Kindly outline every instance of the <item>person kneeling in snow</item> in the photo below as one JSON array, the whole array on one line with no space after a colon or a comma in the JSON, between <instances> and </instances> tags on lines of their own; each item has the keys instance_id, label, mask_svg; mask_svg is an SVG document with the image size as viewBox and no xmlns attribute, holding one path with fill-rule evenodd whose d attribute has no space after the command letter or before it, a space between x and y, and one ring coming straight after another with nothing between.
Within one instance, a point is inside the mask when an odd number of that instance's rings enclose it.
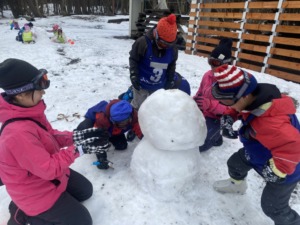
<instances>
[{"instance_id":1,"label":"person kneeling in snow","mask_svg":"<svg viewBox=\"0 0 300 225\"><path fill-rule=\"evenodd\" d=\"M97 104L89 109L85 115L85 120L80 123L77 128L79 130L90 128L92 127L101 128L108 131L110 135L109 140L115 148L115 150L123 150L127 149L128 142L124 134L131 129L140 140L143 136L138 121L138 117L137 112L131 105L128 101L124 100L114 99L109 102L105 101L102 101ZM99 164L96 166L100 169L108 169L111 162L107 160L106 152L102 152L101 154L96 154Z\"/></svg>"},{"instance_id":2,"label":"person kneeling in snow","mask_svg":"<svg viewBox=\"0 0 300 225\"><path fill-rule=\"evenodd\" d=\"M29 25L27 24L24 25L24 30L22 34L22 37L23 43L27 43L27 44L31 43L35 43L35 40L36 36L32 31Z\"/></svg>"},{"instance_id":3,"label":"person kneeling in snow","mask_svg":"<svg viewBox=\"0 0 300 225\"><path fill-rule=\"evenodd\" d=\"M7 225L42 225L64 224L81 225L92 225L92 219L90 213L80 202L92 197L93 189L92 183L82 175L69 167L76 159L86 153L90 154L99 152L109 147L109 134L101 129L91 128L86 130L62 131L54 130L45 115L46 106L43 98L45 91L50 85L46 69L38 69L25 61L17 59L8 59L0 64L0 87L5 91L0 94L0 120L2 124L0 134L0 173L1 181L6 187L7 192L12 200L9 206L10 218ZM2 219L1 225L5 223Z\"/></svg>"},{"instance_id":4,"label":"person kneeling in snow","mask_svg":"<svg viewBox=\"0 0 300 225\"><path fill-rule=\"evenodd\" d=\"M63 30L59 28L57 31L56 33L55 31L53 38L52 36L51 41L58 43L67 43L67 39L63 31L61 31Z\"/></svg>"}]
</instances>

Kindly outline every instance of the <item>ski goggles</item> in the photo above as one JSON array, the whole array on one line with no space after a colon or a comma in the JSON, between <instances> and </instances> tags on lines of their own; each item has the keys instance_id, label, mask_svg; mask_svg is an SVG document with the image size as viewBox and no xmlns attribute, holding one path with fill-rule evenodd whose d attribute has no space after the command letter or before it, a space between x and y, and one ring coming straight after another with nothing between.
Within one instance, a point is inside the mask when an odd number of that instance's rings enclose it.
<instances>
[{"instance_id":1,"label":"ski goggles","mask_svg":"<svg viewBox=\"0 0 300 225\"><path fill-rule=\"evenodd\" d=\"M209 57L208 60L208 64L213 67L218 67L224 64L228 64L231 63L232 59L231 61L231 58L223 60L214 58L213 57Z\"/></svg>"},{"instance_id":2,"label":"ski goggles","mask_svg":"<svg viewBox=\"0 0 300 225\"><path fill-rule=\"evenodd\" d=\"M244 82L242 86L237 93L231 92L223 92L221 91L217 82L214 83L212 89L212 94L214 98L220 101L223 105L230 106L234 105L244 94L249 86L251 82L248 74L245 70L244 72L243 70Z\"/></svg>"},{"instance_id":3,"label":"ski goggles","mask_svg":"<svg viewBox=\"0 0 300 225\"><path fill-rule=\"evenodd\" d=\"M48 80L47 74L47 70L43 69L41 69L40 68L39 73L34 79L32 79L30 83L18 88L6 90L5 91L7 95L15 95L31 90L42 90L47 89L50 85L50 80Z\"/></svg>"},{"instance_id":4,"label":"ski goggles","mask_svg":"<svg viewBox=\"0 0 300 225\"><path fill-rule=\"evenodd\" d=\"M115 126L122 129L127 127L132 121L132 117L130 115L130 117L124 120L120 121L112 121Z\"/></svg>"},{"instance_id":5,"label":"ski goggles","mask_svg":"<svg viewBox=\"0 0 300 225\"><path fill-rule=\"evenodd\" d=\"M169 48L173 47L176 43L177 41L177 37L173 42L169 42L165 41L159 37L157 30L156 28L155 31L155 40L157 45L161 48Z\"/></svg>"}]
</instances>

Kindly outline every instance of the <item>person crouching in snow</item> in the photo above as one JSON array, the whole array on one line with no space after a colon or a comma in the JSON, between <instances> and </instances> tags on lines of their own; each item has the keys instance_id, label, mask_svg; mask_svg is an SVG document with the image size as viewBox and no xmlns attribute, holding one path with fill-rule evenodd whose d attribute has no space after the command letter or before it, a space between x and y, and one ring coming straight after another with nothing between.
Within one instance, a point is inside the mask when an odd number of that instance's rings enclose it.
<instances>
[{"instance_id":1,"label":"person crouching in snow","mask_svg":"<svg viewBox=\"0 0 300 225\"><path fill-rule=\"evenodd\" d=\"M67 39L63 31L61 31L63 30L59 28L57 31L56 33L55 31L53 38L52 36L51 41L58 43L67 43Z\"/></svg>"},{"instance_id":2,"label":"person crouching in snow","mask_svg":"<svg viewBox=\"0 0 300 225\"><path fill-rule=\"evenodd\" d=\"M36 36L32 31L29 25L27 24L24 25L24 30L22 34L22 37L23 43L27 43L27 44L31 43L35 43L35 40Z\"/></svg>"},{"instance_id":3,"label":"person crouching in snow","mask_svg":"<svg viewBox=\"0 0 300 225\"><path fill-rule=\"evenodd\" d=\"M264 83L257 83L254 76L234 66L224 65L215 70L214 75L217 81L212 90L212 95L223 104L232 107L232 117L241 119L242 125L239 130L239 138L244 146L235 153L228 159L227 164L230 178L228 179L217 181L213 184L215 190L222 193L233 193L244 194L247 188L247 183L246 178L249 171L253 169L266 181L261 198L261 206L264 213L274 221L275 225L300 225L300 218L297 212L291 209L289 202L290 198L300 179L300 127L298 119L295 115L296 109L292 98L281 94L279 90L275 85Z\"/></svg>"},{"instance_id":4,"label":"person crouching in snow","mask_svg":"<svg viewBox=\"0 0 300 225\"><path fill-rule=\"evenodd\" d=\"M115 150L123 150L127 149L128 144L125 135L126 131L132 130L139 139L142 139L143 136L138 122L138 116L137 112L131 105L128 101L124 100L114 99L109 102L105 101L101 101L96 105L90 108L85 115L85 120L80 123L77 128L79 130L86 129L92 127L100 128L108 131L110 135L109 140L115 148ZM96 166L100 169L108 169L110 161L107 160L106 152L102 152L102 154L96 154L99 163L100 164Z\"/></svg>"},{"instance_id":5,"label":"person crouching in snow","mask_svg":"<svg viewBox=\"0 0 300 225\"><path fill-rule=\"evenodd\" d=\"M109 137L106 131L94 128L80 131L76 130L72 132L54 130L45 115L46 106L42 98L50 84L45 69L38 69L25 61L17 59L8 59L0 64L0 86L4 91L0 96L0 119L1 125L0 152L0 176L12 201L9 205L10 218L7 224L12 225L42 224L47 225L53 224L92 225L92 218L87 209L80 202L92 197L93 189L92 183L85 177L69 167L76 159L85 153L97 153L109 147Z\"/></svg>"}]
</instances>

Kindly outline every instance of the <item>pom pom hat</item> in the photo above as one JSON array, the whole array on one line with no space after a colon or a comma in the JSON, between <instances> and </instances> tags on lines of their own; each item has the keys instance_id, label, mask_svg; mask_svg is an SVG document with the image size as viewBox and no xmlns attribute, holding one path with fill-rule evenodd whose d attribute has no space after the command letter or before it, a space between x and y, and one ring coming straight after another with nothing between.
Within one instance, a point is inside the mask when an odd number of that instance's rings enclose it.
<instances>
[{"instance_id":1,"label":"pom pom hat","mask_svg":"<svg viewBox=\"0 0 300 225\"><path fill-rule=\"evenodd\" d=\"M257 82L254 76L232 65L225 64L215 69L214 76L217 82L215 84L212 89L212 93L215 99L227 99L234 100L234 102L238 101L242 97L247 95L251 93L255 90L257 86Z\"/></svg>"},{"instance_id":2,"label":"pom pom hat","mask_svg":"<svg viewBox=\"0 0 300 225\"><path fill-rule=\"evenodd\" d=\"M130 118L131 114L132 114L132 110L133 110L131 105L128 101L124 100L122 100L112 105L110 109L110 117L112 122L120 122L125 120L129 118Z\"/></svg>"},{"instance_id":3,"label":"pom pom hat","mask_svg":"<svg viewBox=\"0 0 300 225\"><path fill-rule=\"evenodd\" d=\"M44 68L39 70L35 67L28 63L22 60L10 58L0 63L0 88L4 89L7 95L15 95L31 90L39 90L46 89L50 86L50 82L47 78L47 72Z\"/></svg>"},{"instance_id":4,"label":"pom pom hat","mask_svg":"<svg viewBox=\"0 0 300 225\"><path fill-rule=\"evenodd\" d=\"M228 38L224 38L220 40L219 45L215 47L215 48L211 53L209 60L209 64L212 66L219 66L223 64L229 63L231 62L232 54L231 50L232 48L232 39ZM215 61L216 60L218 61Z\"/></svg>"},{"instance_id":5,"label":"pom pom hat","mask_svg":"<svg viewBox=\"0 0 300 225\"><path fill-rule=\"evenodd\" d=\"M168 17L164 17L160 19L157 25L157 31L159 38L167 42L171 42L170 43L175 41L177 36L177 30L176 17L174 14L170 14Z\"/></svg>"}]
</instances>

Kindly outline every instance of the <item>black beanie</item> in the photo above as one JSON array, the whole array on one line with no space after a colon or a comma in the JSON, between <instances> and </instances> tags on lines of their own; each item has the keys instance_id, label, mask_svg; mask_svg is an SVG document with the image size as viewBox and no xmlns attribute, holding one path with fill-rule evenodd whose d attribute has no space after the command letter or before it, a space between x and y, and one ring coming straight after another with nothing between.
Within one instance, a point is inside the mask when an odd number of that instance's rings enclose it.
<instances>
[{"instance_id":1,"label":"black beanie","mask_svg":"<svg viewBox=\"0 0 300 225\"><path fill-rule=\"evenodd\" d=\"M40 74L40 72L37 68L26 62L22 60L10 58L11 59L7 59L1 63L0 64L0 88L7 90L15 89L31 83L31 82L36 76Z\"/></svg>"},{"instance_id":2,"label":"black beanie","mask_svg":"<svg viewBox=\"0 0 300 225\"><path fill-rule=\"evenodd\" d=\"M232 39L228 38L224 38L220 40L219 44L211 53L210 57L217 59L223 60L230 59L231 59L232 55L231 53L232 45Z\"/></svg>"}]
</instances>

